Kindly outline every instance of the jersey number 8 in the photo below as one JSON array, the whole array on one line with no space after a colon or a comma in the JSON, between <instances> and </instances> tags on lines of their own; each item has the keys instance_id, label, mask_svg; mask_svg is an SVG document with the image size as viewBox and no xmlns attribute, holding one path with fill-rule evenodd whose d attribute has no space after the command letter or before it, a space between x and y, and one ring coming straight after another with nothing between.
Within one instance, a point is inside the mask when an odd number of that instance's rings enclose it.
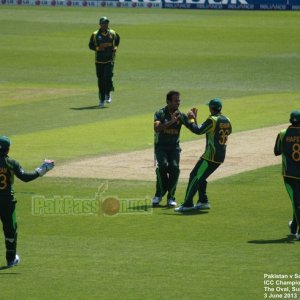
<instances>
[{"instance_id":1,"label":"jersey number 8","mask_svg":"<svg viewBox=\"0 0 300 300\"><path fill-rule=\"evenodd\" d=\"M293 152L292 153L292 159L297 162L300 161L300 144L296 143L295 143L292 148Z\"/></svg>"}]
</instances>

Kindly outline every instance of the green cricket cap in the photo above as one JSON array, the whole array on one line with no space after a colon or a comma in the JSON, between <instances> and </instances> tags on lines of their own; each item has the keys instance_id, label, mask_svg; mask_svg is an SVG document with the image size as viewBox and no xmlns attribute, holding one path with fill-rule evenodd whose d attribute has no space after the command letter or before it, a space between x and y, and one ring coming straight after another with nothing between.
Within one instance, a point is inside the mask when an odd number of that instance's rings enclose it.
<instances>
[{"instance_id":1,"label":"green cricket cap","mask_svg":"<svg viewBox=\"0 0 300 300\"><path fill-rule=\"evenodd\" d=\"M99 23L100 25L105 23L109 23L109 19L105 16L104 16L99 19Z\"/></svg>"},{"instance_id":2,"label":"green cricket cap","mask_svg":"<svg viewBox=\"0 0 300 300\"><path fill-rule=\"evenodd\" d=\"M207 103L208 106L214 108L212 109L220 110L222 109L222 105L223 105L221 100L219 98L215 98L211 100Z\"/></svg>"},{"instance_id":3,"label":"green cricket cap","mask_svg":"<svg viewBox=\"0 0 300 300\"><path fill-rule=\"evenodd\" d=\"M290 122L293 123L299 123L300 121L300 110L294 110L296 111L292 111L290 115Z\"/></svg>"},{"instance_id":4,"label":"green cricket cap","mask_svg":"<svg viewBox=\"0 0 300 300\"><path fill-rule=\"evenodd\" d=\"M3 149L8 149L10 147L11 143L10 139L8 137L4 136L0 136L0 152Z\"/></svg>"}]
</instances>

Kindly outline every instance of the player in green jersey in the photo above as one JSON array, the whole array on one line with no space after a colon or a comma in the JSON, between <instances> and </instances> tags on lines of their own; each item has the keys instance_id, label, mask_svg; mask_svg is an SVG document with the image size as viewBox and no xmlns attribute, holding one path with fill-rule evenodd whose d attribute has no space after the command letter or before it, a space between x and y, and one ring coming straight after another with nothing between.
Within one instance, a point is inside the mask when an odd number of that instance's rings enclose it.
<instances>
[{"instance_id":1,"label":"player in green jersey","mask_svg":"<svg viewBox=\"0 0 300 300\"><path fill-rule=\"evenodd\" d=\"M232 127L229 119L221 113L222 107L222 103L220 99L216 98L211 100L208 104L211 115L209 117L202 125L198 126L197 122L193 123L191 130L197 134L206 134L206 146L205 151L190 174L189 180L184 201L181 206L174 210L178 212L183 212L195 209L210 209L210 204L206 192L207 183L206 179L224 162L225 158L227 140L232 131ZM194 207L193 198L197 191L199 196L197 204ZM193 109L193 113L196 121L197 114L197 110Z\"/></svg>"},{"instance_id":2,"label":"player in green jersey","mask_svg":"<svg viewBox=\"0 0 300 300\"><path fill-rule=\"evenodd\" d=\"M31 181L43 175L54 167L54 161L47 160L33 172L29 173L23 170L19 163L8 156L9 149L11 144L10 139L5 136L0 136L0 218L2 222L5 240L6 252L7 267L13 267L19 263L20 259L16 252L17 244L17 227L15 207L17 202L14 195L13 185L14 181L14 175L21 180L25 182Z\"/></svg>"},{"instance_id":3,"label":"player in green jersey","mask_svg":"<svg viewBox=\"0 0 300 300\"><path fill-rule=\"evenodd\" d=\"M300 110L297 110L290 113L290 121L291 125L286 129L281 130L277 137L274 149L275 156L282 155L282 173L284 181L285 186L291 201L293 209L293 220L289 222L290 231L292 235L295 235L297 240L300 240Z\"/></svg>"},{"instance_id":4,"label":"player in green jersey","mask_svg":"<svg viewBox=\"0 0 300 300\"><path fill-rule=\"evenodd\" d=\"M108 27L109 23L109 19L106 17L101 17L99 21L100 28L91 35L89 43L89 49L95 51L95 57L96 73L98 81L99 103L99 107L103 107L105 101L110 104L111 100L111 96L110 92L114 90L112 78L113 78L113 71L115 58L117 49L120 43L120 36L113 30Z\"/></svg>"},{"instance_id":5,"label":"player in green jersey","mask_svg":"<svg viewBox=\"0 0 300 300\"><path fill-rule=\"evenodd\" d=\"M157 178L156 185L156 193L152 200L153 207L159 205L164 195L167 193L167 204L170 206L176 206L175 193L180 172L179 166L180 156L180 134L181 126L184 125L188 128L190 128L191 124L188 119L187 115L178 110L180 103L180 93L177 91L171 91L167 93L166 98L167 106L166 106L155 113L154 118L155 144L155 155L157 162L156 174Z\"/></svg>"}]
</instances>

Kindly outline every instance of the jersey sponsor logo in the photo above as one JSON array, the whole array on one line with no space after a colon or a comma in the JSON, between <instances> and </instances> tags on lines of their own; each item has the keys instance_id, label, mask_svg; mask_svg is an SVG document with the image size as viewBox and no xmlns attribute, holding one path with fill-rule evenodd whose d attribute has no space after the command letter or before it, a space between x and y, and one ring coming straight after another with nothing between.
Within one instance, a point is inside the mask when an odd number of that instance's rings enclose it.
<instances>
[{"instance_id":1,"label":"jersey sponsor logo","mask_svg":"<svg viewBox=\"0 0 300 300\"><path fill-rule=\"evenodd\" d=\"M174 129L170 128L172 129L166 129L165 128L164 133L172 135L179 135L179 130L178 129Z\"/></svg>"},{"instance_id":2,"label":"jersey sponsor logo","mask_svg":"<svg viewBox=\"0 0 300 300\"><path fill-rule=\"evenodd\" d=\"M106 42L108 43L103 43L99 46L105 47L103 48L111 47L112 46L112 42Z\"/></svg>"}]
</instances>

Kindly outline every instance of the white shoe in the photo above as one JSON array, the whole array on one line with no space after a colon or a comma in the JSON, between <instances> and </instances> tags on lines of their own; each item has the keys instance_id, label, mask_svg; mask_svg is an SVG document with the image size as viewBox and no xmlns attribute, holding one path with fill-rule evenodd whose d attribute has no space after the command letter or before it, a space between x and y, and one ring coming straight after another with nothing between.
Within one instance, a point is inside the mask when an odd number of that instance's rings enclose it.
<instances>
[{"instance_id":1,"label":"white shoe","mask_svg":"<svg viewBox=\"0 0 300 300\"><path fill-rule=\"evenodd\" d=\"M292 228L292 225L293 221L289 221L288 226L290 230L290 234L293 235L295 235L296 237L297 233L297 226L296 228Z\"/></svg>"},{"instance_id":2,"label":"white shoe","mask_svg":"<svg viewBox=\"0 0 300 300\"><path fill-rule=\"evenodd\" d=\"M112 101L112 99L109 93L108 96L106 93L105 98L106 103L111 103Z\"/></svg>"},{"instance_id":3,"label":"white shoe","mask_svg":"<svg viewBox=\"0 0 300 300\"><path fill-rule=\"evenodd\" d=\"M173 206L174 208L177 204L175 200L171 198L167 200L167 205L169 206Z\"/></svg>"},{"instance_id":4,"label":"white shoe","mask_svg":"<svg viewBox=\"0 0 300 300\"><path fill-rule=\"evenodd\" d=\"M174 209L175 212L184 212L194 210L194 206L188 207L186 207L182 205L181 206Z\"/></svg>"},{"instance_id":5,"label":"white shoe","mask_svg":"<svg viewBox=\"0 0 300 300\"><path fill-rule=\"evenodd\" d=\"M299 242L300 240L300 234L296 234L296 238Z\"/></svg>"},{"instance_id":6,"label":"white shoe","mask_svg":"<svg viewBox=\"0 0 300 300\"><path fill-rule=\"evenodd\" d=\"M7 263L7 267L12 267L18 265L20 262L20 258L16 253L15 259L12 261Z\"/></svg>"},{"instance_id":7,"label":"white shoe","mask_svg":"<svg viewBox=\"0 0 300 300\"><path fill-rule=\"evenodd\" d=\"M152 198L152 205L154 205L154 206L159 204L162 199L163 198L159 197L156 196Z\"/></svg>"},{"instance_id":8,"label":"white shoe","mask_svg":"<svg viewBox=\"0 0 300 300\"><path fill-rule=\"evenodd\" d=\"M105 107L104 106L104 100L102 103L100 100L99 104L99 108Z\"/></svg>"},{"instance_id":9,"label":"white shoe","mask_svg":"<svg viewBox=\"0 0 300 300\"><path fill-rule=\"evenodd\" d=\"M199 202L193 207L196 209L202 210L209 209L211 208L210 204L207 202L205 203Z\"/></svg>"}]
</instances>

